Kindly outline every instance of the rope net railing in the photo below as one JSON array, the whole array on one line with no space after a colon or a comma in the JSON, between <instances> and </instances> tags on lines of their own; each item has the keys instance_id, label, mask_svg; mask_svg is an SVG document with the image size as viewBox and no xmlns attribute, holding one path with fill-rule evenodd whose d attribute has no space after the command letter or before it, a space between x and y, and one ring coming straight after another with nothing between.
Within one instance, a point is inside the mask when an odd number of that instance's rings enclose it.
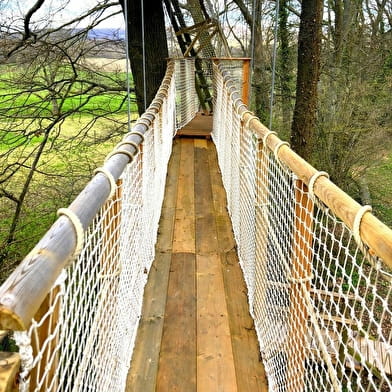
<instances>
[{"instance_id":1,"label":"rope net railing","mask_svg":"<svg viewBox=\"0 0 392 392\"><path fill-rule=\"evenodd\" d=\"M192 120L198 110L199 103L195 87L195 58L185 58L180 60L175 60L176 89L176 105L177 109L176 114L177 129L180 129Z\"/></svg>"},{"instance_id":2,"label":"rope net railing","mask_svg":"<svg viewBox=\"0 0 392 392\"><path fill-rule=\"evenodd\" d=\"M215 90L213 139L216 145L239 257L248 289L249 304L259 340L261 356L266 370L270 391L392 391L392 296L391 292L392 232L371 214L368 207L361 207L330 182L326 173L318 172L294 153L286 144L261 124L243 104L229 73L221 66L214 66Z\"/></svg>"},{"instance_id":3,"label":"rope net railing","mask_svg":"<svg viewBox=\"0 0 392 392\"><path fill-rule=\"evenodd\" d=\"M69 207L61 210L59 219L0 289L0 328L14 330L14 339L19 348L21 363L18 383L20 391L124 391L142 306L144 287L153 260L169 159L174 135L178 127L193 118L197 109L194 92L190 92L194 78L192 60L169 61L168 70L154 101L132 129L107 157L102 168L97 169L92 180ZM189 80L186 86L180 86L184 69Z\"/></svg>"}]
</instances>

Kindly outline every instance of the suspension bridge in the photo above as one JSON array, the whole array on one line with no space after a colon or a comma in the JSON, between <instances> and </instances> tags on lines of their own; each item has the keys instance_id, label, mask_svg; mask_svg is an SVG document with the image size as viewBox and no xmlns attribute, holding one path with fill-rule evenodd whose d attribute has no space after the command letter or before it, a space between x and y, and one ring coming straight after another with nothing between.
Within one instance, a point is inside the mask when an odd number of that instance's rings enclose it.
<instances>
[{"instance_id":1,"label":"suspension bridge","mask_svg":"<svg viewBox=\"0 0 392 392\"><path fill-rule=\"evenodd\" d=\"M19 349L19 353L1 353L0 391L388 391L392 389L391 303L392 231L372 214L369 206L361 206L330 181L327 173L318 171L301 158L251 113L244 102L242 78L235 76L247 67L233 67L230 61L209 60L208 66L213 72L213 116L200 113L195 83L195 60L190 58L169 61L166 75L154 101L132 129L108 156L86 187L68 207L60 210L57 221L0 289L0 328L11 334Z\"/></svg>"}]
</instances>

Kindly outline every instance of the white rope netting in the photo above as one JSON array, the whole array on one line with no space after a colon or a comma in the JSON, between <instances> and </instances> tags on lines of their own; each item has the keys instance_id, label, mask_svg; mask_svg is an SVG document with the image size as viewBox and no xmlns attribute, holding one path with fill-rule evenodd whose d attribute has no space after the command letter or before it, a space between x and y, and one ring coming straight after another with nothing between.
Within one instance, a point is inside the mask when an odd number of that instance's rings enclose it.
<instances>
[{"instance_id":1,"label":"white rope netting","mask_svg":"<svg viewBox=\"0 0 392 392\"><path fill-rule=\"evenodd\" d=\"M186 113L182 105L190 105L190 99L176 103L177 92L175 78L173 77L159 112L155 114L152 124L144 135L142 150L127 166L118 183L112 198L105 203L85 234L84 245L79 257L63 272L45 301L28 331L13 334L20 349L22 364L20 376L20 391L112 391L124 391L142 307L144 287L155 253L155 246L164 193L168 161L171 153L172 141L176 128L176 112ZM196 109L192 112L187 109L187 117L194 117Z\"/></svg>"},{"instance_id":2,"label":"white rope netting","mask_svg":"<svg viewBox=\"0 0 392 392\"><path fill-rule=\"evenodd\" d=\"M180 129L192 120L198 110L199 102L195 87L195 58L184 58L175 62L176 88L176 108L177 106L176 117L177 129Z\"/></svg>"},{"instance_id":3,"label":"white rope netting","mask_svg":"<svg viewBox=\"0 0 392 392\"><path fill-rule=\"evenodd\" d=\"M262 358L267 374L270 391L392 391L392 332L391 327L392 309L391 276L384 262L361 252L362 245L355 241L353 232L336 216L309 192L302 182L278 160L273 151L269 150L258 136L250 130L249 124L243 124L220 71L215 66L214 141L216 146L240 261L248 289L250 310L255 322Z\"/></svg>"}]
</instances>

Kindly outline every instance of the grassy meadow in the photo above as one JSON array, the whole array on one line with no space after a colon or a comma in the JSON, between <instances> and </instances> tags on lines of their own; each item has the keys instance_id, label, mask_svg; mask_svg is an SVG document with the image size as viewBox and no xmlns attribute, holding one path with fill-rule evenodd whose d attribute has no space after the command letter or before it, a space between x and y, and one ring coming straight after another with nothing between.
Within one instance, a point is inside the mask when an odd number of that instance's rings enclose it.
<instances>
[{"instance_id":1,"label":"grassy meadow","mask_svg":"<svg viewBox=\"0 0 392 392\"><path fill-rule=\"evenodd\" d=\"M23 204L14 239L7 247L7 256L0 266L0 281L4 280L9 273L23 258L56 219L56 212L58 208L67 206L89 181L95 168L102 165L105 156L114 147L127 131L128 107L125 93L114 91L107 93L96 92L80 94L84 87L76 83L72 86L72 90L55 101L61 114L67 114L51 130L45 143L45 133L40 131L53 122L53 104L47 96L47 90L29 92L22 85L18 86L6 82L12 79L10 66L2 75L0 85L0 191L9 197L0 197L0 244L3 248L17 206L12 197L20 197L34 160L42 144L46 143L35 170ZM116 68L102 66L104 59L100 59L97 83L113 84L113 88L126 78L126 73ZM130 108L133 118L137 117L136 105L132 103ZM70 70L62 69L64 75ZM88 78L87 73L80 78ZM110 65L114 60L107 60Z\"/></svg>"}]
</instances>

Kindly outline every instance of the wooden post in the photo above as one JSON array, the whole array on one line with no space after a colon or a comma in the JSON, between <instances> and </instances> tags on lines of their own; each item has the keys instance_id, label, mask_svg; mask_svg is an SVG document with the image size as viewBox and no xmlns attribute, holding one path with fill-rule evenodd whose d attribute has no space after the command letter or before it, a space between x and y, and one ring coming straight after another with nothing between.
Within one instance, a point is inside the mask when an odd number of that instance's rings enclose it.
<instances>
[{"instance_id":1,"label":"wooden post","mask_svg":"<svg viewBox=\"0 0 392 392\"><path fill-rule=\"evenodd\" d=\"M255 241L256 245L255 252L255 291L259 294L254 300L260 303L261 314L255 314L257 320L259 320L263 323L267 323L267 304L266 300L267 282L267 260L266 255L268 243L268 236L269 224L266 212L266 209L268 201L268 157L264 152L262 139L258 139L257 146L256 177L256 206L255 229ZM255 313L258 309L253 309Z\"/></svg>"},{"instance_id":2,"label":"wooden post","mask_svg":"<svg viewBox=\"0 0 392 392\"><path fill-rule=\"evenodd\" d=\"M0 352L0 392L16 392L20 390L17 383L17 377L20 367L20 357L18 353L6 352Z\"/></svg>"},{"instance_id":3,"label":"wooden post","mask_svg":"<svg viewBox=\"0 0 392 392\"><path fill-rule=\"evenodd\" d=\"M248 106L249 106L249 102L250 84L250 63L251 59L249 58L243 58L242 61L243 61L242 66L242 101Z\"/></svg>"},{"instance_id":4,"label":"wooden post","mask_svg":"<svg viewBox=\"0 0 392 392\"><path fill-rule=\"evenodd\" d=\"M34 317L37 322L40 322L43 317L47 316L45 320L39 328L38 326L36 333L33 333L31 341L34 359L36 357L47 339L53 334L57 326L60 314L60 307L62 298L58 296L60 291L60 286L55 286L48 294ZM41 384L40 390L44 390L48 392L55 391L58 385L57 379L53 382L54 375L58 366L58 357L59 353L54 351L59 341L58 333L55 338L48 344L42 354L41 359L31 371L30 376L30 390L35 390ZM49 366L50 362L50 367L42 384L42 379ZM46 314L52 306L53 308L50 315Z\"/></svg>"},{"instance_id":5,"label":"wooden post","mask_svg":"<svg viewBox=\"0 0 392 392\"><path fill-rule=\"evenodd\" d=\"M289 348L287 355L288 360L287 379L290 386L288 392L303 392L306 386L305 383L307 339L308 327L308 313L306 299L303 291L310 292L312 257L312 224L313 202L308 196L306 185L300 180L295 180L295 205L293 255L291 270L291 276L289 280L291 289L290 296L290 316L288 342Z\"/></svg>"},{"instance_id":6,"label":"wooden post","mask_svg":"<svg viewBox=\"0 0 392 392\"><path fill-rule=\"evenodd\" d=\"M101 262L102 275L113 274L113 271L118 267L116 261L118 260L119 236L120 215L121 208L122 188L122 179L118 179L116 183L117 186L112 199L108 200L103 207L106 212L102 224L102 229L104 230L103 239L103 252Z\"/></svg>"}]
</instances>

